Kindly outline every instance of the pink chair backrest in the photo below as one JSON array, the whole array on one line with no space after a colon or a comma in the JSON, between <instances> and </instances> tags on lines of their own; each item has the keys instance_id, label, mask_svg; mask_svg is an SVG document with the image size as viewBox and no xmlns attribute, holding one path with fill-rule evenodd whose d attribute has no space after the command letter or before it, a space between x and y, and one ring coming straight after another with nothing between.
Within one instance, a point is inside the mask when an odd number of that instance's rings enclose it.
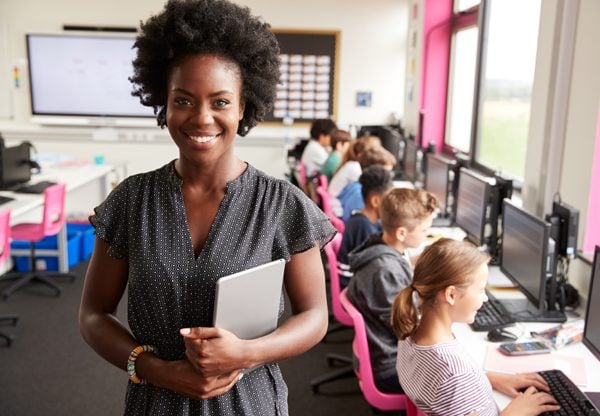
<instances>
[{"instance_id":1,"label":"pink chair backrest","mask_svg":"<svg viewBox=\"0 0 600 416\"><path fill-rule=\"evenodd\" d=\"M418 408L416 406L412 401L411 399L407 397L407 405L406 410L407 416L428 416L428 415Z\"/></svg>"},{"instance_id":2,"label":"pink chair backrest","mask_svg":"<svg viewBox=\"0 0 600 416\"><path fill-rule=\"evenodd\" d=\"M354 326L353 352L358 361L358 367L355 366L355 370L363 395L369 404L381 410L399 410L407 408L407 398L405 394L389 393L385 393L378 390L375 384L372 370L366 329L363 317L356 307L351 303L347 296L347 288L340 293L340 302L352 319ZM411 415L411 413L406 414Z\"/></svg>"},{"instance_id":3,"label":"pink chair backrest","mask_svg":"<svg viewBox=\"0 0 600 416\"><path fill-rule=\"evenodd\" d=\"M10 210L4 210L0 212L0 264L4 263L9 254L9 249L10 245L9 241L10 237Z\"/></svg>"},{"instance_id":4,"label":"pink chair backrest","mask_svg":"<svg viewBox=\"0 0 600 416\"><path fill-rule=\"evenodd\" d=\"M321 203L322 208L324 213L328 216L333 226L342 234L344 233L345 229L345 224L342 219L335 216L332 211L329 199L329 195L326 189L322 186L318 186L316 190L319 196Z\"/></svg>"},{"instance_id":5,"label":"pink chair backrest","mask_svg":"<svg viewBox=\"0 0 600 416\"><path fill-rule=\"evenodd\" d=\"M48 236L57 234L65 223L65 184L60 184L60 183L48 187L44 191L44 204L43 223L44 235Z\"/></svg>"},{"instance_id":6,"label":"pink chair backrest","mask_svg":"<svg viewBox=\"0 0 600 416\"><path fill-rule=\"evenodd\" d=\"M317 183L319 187L322 187L326 190L328 190L328 180L327 176L323 174L319 174L317 178Z\"/></svg>"},{"instance_id":7,"label":"pink chair backrest","mask_svg":"<svg viewBox=\"0 0 600 416\"><path fill-rule=\"evenodd\" d=\"M307 173L305 164L303 162L299 161L297 165L300 178L301 185L303 188L306 187L307 181Z\"/></svg>"},{"instance_id":8,"label":"pink chair backrest","mask_svg":"<svg viewBox=\"0 0 600 416\"><path fill-rule=\"evenodd\" d=\"M334 318L340 323L347 326L352 326L353 323L351 318L341 304L339 298L341 291L340 280L338 270L337 257L331 244L327 244L324 249L327 257L327 261L329 266L330 286L331 305Z\"/></svg>"}]
</instances>

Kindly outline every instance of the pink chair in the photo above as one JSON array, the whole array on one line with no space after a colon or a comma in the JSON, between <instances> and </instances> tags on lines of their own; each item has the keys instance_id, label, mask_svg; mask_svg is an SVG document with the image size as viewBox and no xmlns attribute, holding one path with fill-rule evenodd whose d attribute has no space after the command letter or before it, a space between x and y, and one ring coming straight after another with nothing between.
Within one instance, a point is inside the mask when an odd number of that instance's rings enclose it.
<instances>
[{"instance_id":1,"label":"pink chair","mask_svg":"<svg viewBox=\"0 0 600 416\"><path fill-rule=\"evenodd\" d=\"M407 404L407 396L403 394L381 392L375 385L371 362L366 329L363 317L356 307L351 303L347 296L347 288L340 293L340 301L342 305L353 320L354 328L353 352L358 364L354 368L360 387L367 402L372 406L380 410L385 411L400 410L407 409L407 416L411 416Z\"/></svg>"},{"instance_id":2,"label":"pink chair","mask_svg":"<svg viewBox=\"0 0 600 416\"><path fill-rule=\"evenodd\" d=\"M328 180L327 176L323 174L319 174L317 177L317 183L318 187L322 187L326 190L328 190Z\"/></svg>"},{"instance_id":3,"label":"pink chair","mask_svg":"<svg viewBox=\"0 0 600 416\"><path fill-rule=\"evenodd\" d=\"M55 290L57 296L63 291L50 277L69 277L74 282L75 275L68 273L41 272L36 270L36 266L35 243L49 236L57 235L65 224L65 184L56 184L48 187L44 191L44 205L42 223L24 223L15 225L11 229L12 238L18 240L26 240L30 242L30 255L31 265L30 272L17 274L17 280L2 292L3 297L5 300L14 292L30 282L36 280L41 282Z\"/></svg>"},{"instance_id":4,"label":"pink chair","mask_svg":"<svg viewBox=\"0 0 600 416\"><path fill-rule=\"evenodd\" d=\"M340 282L338 271L337 258L331 243L324 247L328 265L330 285L329 289L331 306L334 318L337 322L331 325L328 329L326 336L332 333L345 329L351 328L353 324L352 320L340 303L339 295L341 291ZM354 371L352 365L352 357L336 354L327 354L328 365L332 365L336 362L346 363L347 365L315 378L311 382L311 386L314 393L318 393L321 385L340 379L354 376Z\"/></svg>"},{"instance_id":5,"label":"pink chair","mask_svg":"<svg viewBox=\"0 0 600 416\"><path fill-rule=\"evenodd\" d=\"M5 264L9 254L10 248L10 210L0 211L0 267ZM10 322L14 327L19 319L17 315L7 315L0 315L0 322L4 323L6 321ZM2 332L0 332L0 339L4 340L7 346L12 345L13 337Z\"/></svg>"},{"instance_id":6,"label":"pink chair","mask_svg":"<svg viewBox=\"0 0 600 416\"><path fill-rule=\"evenodd\" d=\"M342 219L335 216L332 211L329 199L329 195L326 189L322 186L318 186L316 190L321 202L321 207L323 211L329 218L333 226L342 234L344 233L345 229L345 224Z\"/></svg>"},{"instance_id":7,"label":"pink chair","mask_svg":"<svg viewBox=\"0 0 600 416\"><path fill-rule=\"evenodd\" d=\"M330 282L330 297L332 310L335 320L345 327L353 327L353 321L351 317L342 306L340 299L341 288L340 279L338 271L338 267L337 258L330 243L324 247L328 263Z\"/></svg>"},{"instance_id":8,"label":"pink chair","mask_svg":"<svg viewBox=\"0 0 600 416\"><path fill-rule=\"evenodd\" d=\"M408 397L407 398L407 405L406 410L407 416L428 416L428 415L418 408L416 406L412 400Z\"/></svg>"},{"instance_id":9,"label":"pink chair","mask_svg":"<svg viewBox=\"0 0 600 416\"><path fill-rule=\"evenodd\" d=\"M307 173L305 164L299 160L298 160L296 165L296 169L298 177L298 181L300 185L301 189L305 190L307 181Z\"/></svg>"}]
</instances>

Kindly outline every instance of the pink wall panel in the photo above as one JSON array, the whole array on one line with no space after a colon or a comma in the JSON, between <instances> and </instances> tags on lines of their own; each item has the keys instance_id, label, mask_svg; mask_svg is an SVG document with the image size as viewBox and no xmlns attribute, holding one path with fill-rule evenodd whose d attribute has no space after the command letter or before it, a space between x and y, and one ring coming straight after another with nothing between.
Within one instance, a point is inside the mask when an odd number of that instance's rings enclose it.
<instances>
[{"instance_id":1,"label":"pink wall panel","mask_svg":"<svg viewBox=\"0 0 600 416\"><path fill-rule=\"evenodd\" d=\"M598 111L597 123L595 147L594 151L590 189L587 216L587 221L585 235L584 246L583 251L587 253L593 252L595 245L600 245L600 105Z\"/></svg>"}]
</instances>

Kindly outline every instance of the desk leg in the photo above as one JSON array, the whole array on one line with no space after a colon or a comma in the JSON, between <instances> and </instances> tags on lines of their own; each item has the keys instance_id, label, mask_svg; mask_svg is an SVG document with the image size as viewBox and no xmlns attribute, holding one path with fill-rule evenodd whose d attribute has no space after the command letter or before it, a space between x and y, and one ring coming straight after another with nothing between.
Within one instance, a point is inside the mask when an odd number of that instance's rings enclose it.
<instances>
[{"instance_id":1,"label":"desk leg","mask_svg":"<svg viewBox=\"0 0 600 416\"><path fill-rule=\"evenodd\" d=\"M67 232L66 223L59 232L57 236L58 260L59 272L63 273L67 273L69 271L68 262Z\"/></svg>"}]
</instances>

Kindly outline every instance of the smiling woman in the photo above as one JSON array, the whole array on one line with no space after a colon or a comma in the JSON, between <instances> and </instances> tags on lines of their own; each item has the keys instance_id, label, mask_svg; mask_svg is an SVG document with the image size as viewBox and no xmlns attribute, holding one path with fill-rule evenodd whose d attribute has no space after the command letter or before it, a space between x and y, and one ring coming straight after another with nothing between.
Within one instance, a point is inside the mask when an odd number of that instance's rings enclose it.
<instances>
[{"instance_id":1,"label":"smiling woman","mask_svg":"<svg viewBox=\"0 0 600 416\"><path fill-rule=\"evenodd\" d=\"M80 311L80 329L85 340L105 359L129 374L125 415L287 415L287 388L276 362L305 352L323 337L328 322L323 270L319 251L336 233L325 215L298 189L287 182L270 177L235 156L234 140L262 120L273 101L278 75L278 46L267 24L252 16L249 10L221 0L169 0L163 12L147 20L136 41L137 57L134 62L135 93L143 104L154 107L159 125L167 128L179 152L179 158L156 170L125 179L97 209L90 219L96 230L97 242L86 276ZM216 280L224 276L281 258L286 260L284 283L294 314L272 333L256 339L243 340L226 330L212 327ZM113 315L128 286L128 329Z\"/></svg>"}]
</instances>

